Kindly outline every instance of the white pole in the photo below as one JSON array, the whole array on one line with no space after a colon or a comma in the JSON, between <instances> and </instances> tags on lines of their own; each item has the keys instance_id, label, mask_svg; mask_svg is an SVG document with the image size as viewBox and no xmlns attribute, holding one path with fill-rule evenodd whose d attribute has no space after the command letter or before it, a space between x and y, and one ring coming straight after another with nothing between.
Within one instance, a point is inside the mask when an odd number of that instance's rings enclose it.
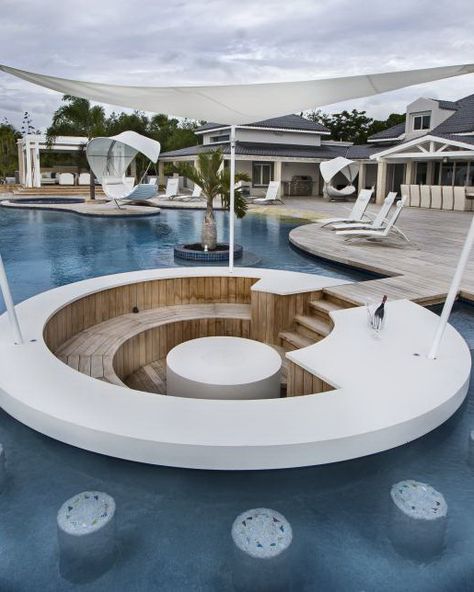
<instances>
[{"instance_id":1,"label":"white pole","mask_svg":"<svg viewBox=\"0 0 474 592\"><path fill-rule=\"evenodd\" d=\"M235 192L235 146L236 126L232 124L230 134L230 193L229 208L230 206L229 215L229 272L232 273L234 266L234 214Z\"/></svg>"},{"instance_id":2,"label":"white pole","mask_svg":"<svg viewBox=\"0 0 474 592\"><path fill-rule=\"evenodd\" d=\"M469 257L474 241L474 215L466 238L464 244L448 293L438 325L436 333L428 356L431 359L435 359L437 355L440 343L447 325L452 308L458 293L463 274L468 261Z\"/></svg>"},{"instance_id":3,"label":"white pole","mask_svg":"<svg viewBox=\"0 0 474 592\"><path fill-rule=\"evenodd\" d=\"M16 344L23 344L24 342L19 324L8 281L2 258L0 253L0 289L2 293L15 341Z\"/></svg>"}]
</instances>

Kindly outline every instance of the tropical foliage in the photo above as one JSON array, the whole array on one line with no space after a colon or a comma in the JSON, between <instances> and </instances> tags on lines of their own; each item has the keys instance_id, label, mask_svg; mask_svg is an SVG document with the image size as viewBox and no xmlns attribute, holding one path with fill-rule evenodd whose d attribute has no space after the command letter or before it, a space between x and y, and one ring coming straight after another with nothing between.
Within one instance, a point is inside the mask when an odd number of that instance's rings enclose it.
<instances>
[{"instance_id":1,"label":"tropical foliage","mask_svg":"<svg viewBox=\"0 0 474 592\"><path fill-rule=\"evenodd\" d=\"M203 221L201 240L202 248L206 246L210 250L215 250L217 243L217 234L214 210L214 201L220 195L225 209L230 209L230 170L223 167L224 159L221 150L214 151L202 152L198 155L198 168L187 163L177 164L175 169L179 174L189 179L200 187L207 202L206 212ZM238 186L235 190L235 205L234 210L238 218L245 216L247 209L247 204ZM235 173L235 183L251 181L247 174L241 173Z\"/></svg>"},{"instance_id":2,"label":"tropical foliage","mask_svg":"<svg viewBox=\"0 0 474 592\"><path fill-rule=\"evenodd\" d=\"M305 116L311 120L319 123L330 129L332 140L352 142L356 144L362 144L366 143L369 136L389 128L397 124L405 121L405 114L392 113L386 120L376 120L367 116L366 111L359 111L354 108L351 112L345 110L339 113L329 114L325 113L320 110L309 112Z\"/></svg>"},{"instance_id":3,"label":"tropical foliage","mask_svg":"<svg viewBox=\"0 0 474 592\"><path fill-rule=\"evenodd\" d=\"M0 125L0 183L4 183L7 176L13 176L18 166L18 162L16 141L20 136L19 132L11 125L7 119L5 119Z\"/></svg>"}]
</instances>

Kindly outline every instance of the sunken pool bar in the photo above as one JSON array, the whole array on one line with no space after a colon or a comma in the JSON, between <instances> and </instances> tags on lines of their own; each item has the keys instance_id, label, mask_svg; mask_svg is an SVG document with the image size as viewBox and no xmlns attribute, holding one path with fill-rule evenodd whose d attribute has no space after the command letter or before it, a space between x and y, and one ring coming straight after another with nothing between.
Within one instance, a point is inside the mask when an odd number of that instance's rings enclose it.
<instances>
[{"instance_id":1,"label":"sunken pool bar","mask_svg":"<svg viewBox=\"0 0 474 592\"><path fill-rule=\"evenodd\" d=\"M230 273L227 268L174 268L142 271L94 278L47 291L21 303L17 308L26 344L13 345L5 313L0 318L0 397L2 407L17 420L46 435L74 446L115 457L154 464L204 469L267 469L313 465L350 459L390 449L422 436L447 420L463 402L468 389L471 361L467 344L452 326L448 326L437 360L427 359L427 352L439 318L427 309L405 300L388 302L384 332L377 336L368 328L366 308L333 299L325 289L347 282L321 276L276 270L239 268ZM160 394L159 379L146 392L127 387L126 381L166 357L171 348L188 339L218 334L246 337L274 345L287 361L287 397L261 400L216 400L176 397Z\"/></svg>"}]
</instances>

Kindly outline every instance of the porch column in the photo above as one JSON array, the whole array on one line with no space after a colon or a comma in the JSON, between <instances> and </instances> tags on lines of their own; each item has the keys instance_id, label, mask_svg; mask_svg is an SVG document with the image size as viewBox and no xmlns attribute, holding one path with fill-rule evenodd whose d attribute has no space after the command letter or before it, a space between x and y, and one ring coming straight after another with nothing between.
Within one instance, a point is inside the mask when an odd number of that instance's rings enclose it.
<instances>
[{"instance_id":1,"label":"porch column","mask_svg":"<svg viewBox=\"0 0 474 592\"><path fill-rule=\"evenodd\" d=\"M274 181L280 183L278 196L279 195L281 197L283 193L283 189L281 185L282 177L282 162L280 161L275 161L274 164Z\"/></svg>"},{"instance_id":2,"label":"porch column","mask_svg":"<svg viewBox=\"0 0 474 592\"><path fill-rule=\"evenodd\" d=\"M315 181L313 185L313 195L315 196L319 196L321 195L320 182L321 175L320 174L320 163L317 164L317 165L315 177Z\"/></svg>"},{"instance_id":3,"label":"porch column","mask_svg":"<svg viewBox=\"0 0 474 592\"><path fill-rule=\"evenodd\" d=\"M158 164L158 185L165 185L165 181L164 168L165 164L163 161L159 161Z\"/></svg>"},{"instance_id":4,"label":"porch column","mask_svg":"<svg viewBox=\"0 0 474 592\"><path fill-rule=\"evenodd\" d=\"M409 185L413 184L414 180L414 161L410 160L408 160L406 164L405 173L405 185Z\"/></svg>"},{"instance_id":5,"label":"porch column","mask_svg":"<svg viewBox=\"0 0 474 592\"><path fill-rule=\"evenodd\" d=\"M376 194L376 203L379 204L383 203L384 198L385 198L387 182L387 162L383 160L379 160L377 168Z\"/></svg>"},{"instance_id":6,"label":"porch column","mask_svg":"<svg viewBox=\"0 0 474 592\"><path fill-rule=\"evenodd\" d=\"M20 139L17 143L18 155L18 164L19 182L22 186L25 182L25 168L24 155L23 144Z\"/></svg>"},{"instance_id":7,"label":"porch column","mask_svg":"<svg viewBox=\"0 0 474 592\"><path fill-rule=\"evenodd\" d=\"M426 185L431 185L436 184L432 181L434 181L434 161L431 160L427 162L427 170Z\"/></svg>"},{"instance_id":8,"label":"porch column","mask_svg":"<svg viewBox=\"0 0 474 592\"><path fill-rule=\"evenodd\" d=\"M34 142L32 149L33 176L32 181L34 187L41 187L41 182L40 159L40 155L39 144L38 142Z\"/></svg>"},{"instance_id":9,"label":"porch column","mask_svg":"<svg viewBox=\"0 0 474 592\"><path fill-rule=\"evenodd\" d=\"M363 189L365 189L366 181L366 170L367 166L366 163L360 163L360 164L358 176L358 192L359 192Z\"/></svg>"},{"instance_id":10,"label":"porch column","mask_svg":"<svg viewBox=\"0 0 474 592\"><path fill-rule=\"evenodd\" d=\"M25 178L25 187L32 187L32 172L31 151L31 147L29 141L26 141L25 144L26 165Z\"/></svg>"}]
</instances>

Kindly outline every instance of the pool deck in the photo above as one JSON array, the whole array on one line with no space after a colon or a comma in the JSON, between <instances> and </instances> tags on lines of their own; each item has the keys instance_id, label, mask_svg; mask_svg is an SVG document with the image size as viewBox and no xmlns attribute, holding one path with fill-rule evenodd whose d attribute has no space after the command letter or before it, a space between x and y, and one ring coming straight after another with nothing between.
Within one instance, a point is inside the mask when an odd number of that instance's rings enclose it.
<instances>
[{"instance_id":1,"label":"pool deck","mask_svg":"<svg viewBox=\"0 0 474 592\"><path fill-rule=\"evenodd\" d=\"M133 205L120 204L120 208L116 207L110 202L103 199L87 200L83 203L76 203L66 204L62 203L50 204L22 204L20 200L27 200L27 196L22 195L17 197L9 197L4 201L0 201L0 206L7 208L44 210L68 212L86 216L99 217L133 217L154 216L160 213L159 206ZM36 196L36 198L47 198L47 196ZM36 199L32 195L29 199Z\"/></svg>"},{"instance_id":2,"label":"pool deck","mask_svg":"<svg viewBox=\"0 0 474 592\"><path fill-rule=\"evenodd\" d=\"M363 241L347 241L328 228L322 228L318 222L297 227L290 234L290 242L304 251L326 259L383 275L387 277L330 289L330 293L350 300L358 305L386 295L392 300L405 298L424 305L440 303L445 299L472 217L472 212L442 211L417 208L405 208L400 217L399 226L408 236L410 244L395 238L386 243ZM296 212L311 212L322 218L344 215L352 203L328 202L320 198L290 200L283 206L274 206L274 212L283 215L292 215ZM474 261L470 259L461 284L460 297L474 302ZM376 212L379 207L371 206L370 211Z\"/></svg>"}]
</instances>

